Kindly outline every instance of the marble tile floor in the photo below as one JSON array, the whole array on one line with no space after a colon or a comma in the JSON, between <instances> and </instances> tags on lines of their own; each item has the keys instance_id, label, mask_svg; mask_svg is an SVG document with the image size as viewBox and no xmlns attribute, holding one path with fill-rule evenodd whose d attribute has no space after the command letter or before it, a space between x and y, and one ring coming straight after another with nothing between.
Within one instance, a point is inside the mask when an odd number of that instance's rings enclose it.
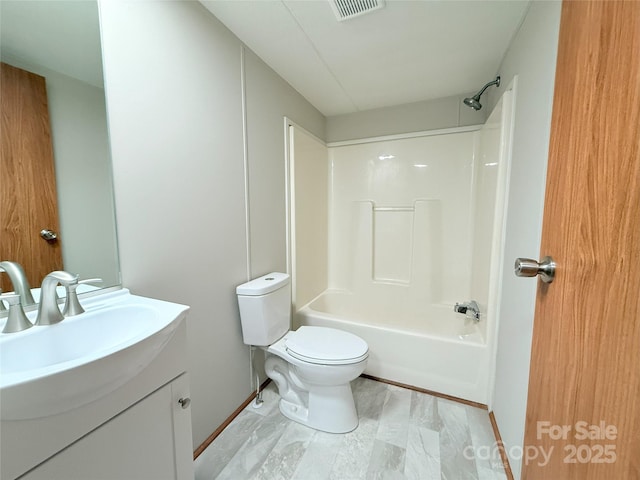
<instances>
[{"instance_id":1,"label":"marble tile floor","mask_svg":"<svg viewBox=\"0 0 640 480\"><path fill-rule=\"evenodd\" d=\"M276 386L272 382L263 392L264 405L257 409L250 403L195 461L195 480L227 479L232 480L264 479L269 480L337 480L376 479L507 480L496 446L495 439L487 411L445 399L360 377L352 383L359 419L359 428L347 434L331 434L314 430L287 419L278 411Z\"/></svg>"}]
</instances>

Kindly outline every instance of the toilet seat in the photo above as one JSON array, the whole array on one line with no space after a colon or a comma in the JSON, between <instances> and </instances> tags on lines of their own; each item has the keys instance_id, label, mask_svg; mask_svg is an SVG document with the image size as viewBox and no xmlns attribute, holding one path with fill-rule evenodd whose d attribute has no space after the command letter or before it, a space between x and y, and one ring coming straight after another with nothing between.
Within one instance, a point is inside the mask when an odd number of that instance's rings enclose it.
<instances>
[{"instance_id":1,"label":"toilet seat","mask_svg":"<svg viewBox=\"0 0 640 480\"><path fill-rule=\"evenodd\" d=\"M365 360L368 356L368 345L364 340L348 332L325 327L303 326L294 332L290 332L285 341L285 347L288 354L299 360L315 364L330 365L353 364Z\"/></svg>"}]
</instances>

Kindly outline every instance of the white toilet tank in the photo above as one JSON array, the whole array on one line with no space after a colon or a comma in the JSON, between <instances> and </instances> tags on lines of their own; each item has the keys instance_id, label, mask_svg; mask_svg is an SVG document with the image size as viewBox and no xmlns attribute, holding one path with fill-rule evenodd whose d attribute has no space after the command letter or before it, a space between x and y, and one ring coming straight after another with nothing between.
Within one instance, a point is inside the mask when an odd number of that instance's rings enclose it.
<instances>
[{"instance_id":1,"label":"white toilet tank","mask_svg":"<svg viewBox=\"0 0 640 480\"><path fill-rule=\"evenodd\" d=\"M288 274L274 272L255 279L241 285L236 288L241 319L244 343L249 345L266 346L273 344L290 329L291 305L291 297L290 278Z\"/></svg>"}]
</instances>

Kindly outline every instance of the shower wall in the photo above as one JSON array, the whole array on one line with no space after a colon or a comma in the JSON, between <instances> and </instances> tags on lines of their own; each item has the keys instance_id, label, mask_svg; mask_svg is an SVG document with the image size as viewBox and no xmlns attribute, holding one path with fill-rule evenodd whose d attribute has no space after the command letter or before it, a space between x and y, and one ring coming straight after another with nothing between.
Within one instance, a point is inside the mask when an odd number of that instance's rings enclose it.
<instances>
[{"instance_id":1,"label":"shower wall","mask_svg":"<svg viewBox=\"0 0 640 480\"><path fill-rule=\"evenodd\" d=\"M494 345L498 326L505 210L513 110L512 91L506 93L483 125L333 143L326 150L321 141L290 131L291 262L295 293L294 324L339 328L361 336L370 346L367 374L483 403L490 403L495 358ZM453 311L453 304L474 299L481 307L480 323Z\"/></svg>"},{"instance_id":2,"label":"shower wall","mask_svg":"<svg viewBox=\"0 0 640 480\"><path fill-rule=\"evenodd\" d=\"M477 135L477 145L474 163L474 190L472 202L473 216L473 231L471 247L472 265L470 283L470 297L477 301L482 312L491 312L494 319L496 315L500 272L499 260L502 255L503 224L505 185L508 163L504 161L510 154L506 150L510 144L511 113L511 91L505 93L504 98L500 100ZM493 335L488 330L487 322L482 322L479 326L486 338ZM491 328L495 328L497 322L491 322Z\"/></svg>"},{"instance_id":3,"label":"shower wall","mask_svg":"<svg viewBox=\"0 0 640 480\"><path fill-rule=\"evenodd\" d=\"M328 284L330 289L345 290L367 299L383 310L387 304L397 309L399 305L414 313L429 312L433 305L450 305L470 298L473 263L472 255L474 202L476 193L474 185L474 161L478 138L476 131L456 132L332 147L329 151L330 171L329 256Z\"/></svg>"},{"instance_id":4,"label":"shower wall","mask_svg":"<svg viewBox=\"0 0 640 480\"><path fill-rule=\"evenodd\" d=\"M328 283L328 210L329 200L328 155L327 148L323 143L301 128L292 125L288 127L290 157L289 161L290 189L290 222L291 234L290 257L292 277L292 298L294 310L305 305L326 290Z\"/></svg>"}]
</instances>

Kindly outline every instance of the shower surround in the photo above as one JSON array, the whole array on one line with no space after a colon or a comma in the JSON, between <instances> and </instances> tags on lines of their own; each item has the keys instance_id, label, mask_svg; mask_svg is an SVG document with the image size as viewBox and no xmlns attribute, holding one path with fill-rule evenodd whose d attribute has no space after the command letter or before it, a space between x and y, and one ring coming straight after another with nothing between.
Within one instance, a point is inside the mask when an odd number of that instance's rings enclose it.
<instances>
[{"instance_id":1,"label":"shower surround","mask_svg":"<svg viewBox=\"0 0 640 480\"><path fill-rule=\"evenodd\" d=\"M349 331L364 338L371 347L367 374L487 404L493 358L492 347L496 321L495 300L497 293L506 166L508 135L501 101L485 125L334 144L323 151L315 144L315 162L308 161L314 140L300 132L292 133L292 215L291 219L292 269L294 279L295 317L298 324L334 327ZM454 303L476 299L481 309L480 322L452 311ZM323 228L326 242L311 251L301 245L301 239L322 237ZM314 172L325 154L327 173ZM311 183L320 195L311 193Z\"/></svg>"}]
</instances>

